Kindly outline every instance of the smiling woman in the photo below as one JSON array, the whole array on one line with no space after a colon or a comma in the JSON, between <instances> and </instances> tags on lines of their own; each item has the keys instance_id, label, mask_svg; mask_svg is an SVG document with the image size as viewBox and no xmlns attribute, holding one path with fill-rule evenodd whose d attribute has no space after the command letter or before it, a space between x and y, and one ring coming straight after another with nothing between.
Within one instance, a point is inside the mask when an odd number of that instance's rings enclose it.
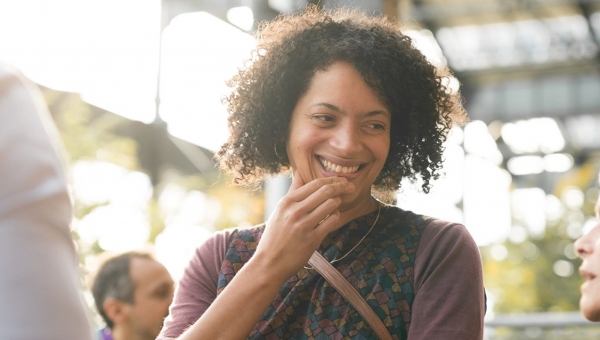
<instances>
[{"instance_id":1,"label":"smiling woman","mask_svg":"<svg viewBox=\"0 0 600 340\"><path fill-rule=\"evenodd\" d=\"M288 171L292 176L292 186L264 225L218 233L200 246L185 272L159 338L200 339L284 339L341 338L373 339L376 333L355 308L307 262L314 253L321 255L353 285L383 323L392 339L481 339L483 334L484 296L480 257L474 241L462 225L415 214L390 205L402 179L423 178L423 190L428 192L431 180L437 178L442 165L442 145L451 127L466 120L458 93L443 86L451 71L433 67L402 32L402 28L382 17L372 17L349 10L322 12L311 6L304 13L280 17L259 27L257 49L251 62L230 81L233 90L228 99L230 137L217 154L222 168L233 175L235 184L257 187L265 177Z\"/></svg>"},{"instance_id":2,"label":"smiling woman","mask_svg":"<svg viewBox=\"0 0 600 340\"><path fill-rule=\"evenodd\" d=\"M303 183L308 183L316 179L338 176L345 178L356 187L353 193L341 196L342 200L338 210L343 211L353 210L356 218L376 209L379 204L370 196L371 186L381 171L387 158L390 145L390 133L391 117L385 105L371 88L363 81L360 73L349 62L336 62L324 70L316 73L307 91L298 101L292 113L286 144L287 153L291 168Z\"/></svg>"}]
</instances>

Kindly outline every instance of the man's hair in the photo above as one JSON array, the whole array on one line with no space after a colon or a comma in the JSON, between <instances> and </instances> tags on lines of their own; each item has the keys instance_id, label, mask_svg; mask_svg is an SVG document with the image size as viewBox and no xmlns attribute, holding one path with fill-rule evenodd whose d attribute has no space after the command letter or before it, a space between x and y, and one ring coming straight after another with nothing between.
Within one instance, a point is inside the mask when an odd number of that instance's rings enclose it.
<instances>
[{"instance_id":1,"label":"man's hair","mask_svg":"<svg viewBox=\"0 0 600 340\"><path fill-rule=\"evenodd\" d=\"M130 263L133 258L140 258L154 260L150 254L142 252L133 251L121 254L113 257L104 262L99 269L95 277L92 287L92 292L97 310L109 328L112 329L114 325L113 321L107 316L103 306L107 299L113 298L130 304L134 304L134 298L135 286L130 275Z\"/></svg>"},{"instance_id":2,"label":"man's hair","mask_svg":"<svg viewBox=\"0 0 600 340\"><path fill-rule=\"evenodd\" d=\"M310 7L303 13L279 17L260 26L257 34L258 46L252 58L229 83L233 92L226 99L228 104L230 137L216 155L222 169L234 175L234 183L255 187L266 176L289 170L290 163L283 144L287 137L292 112L298 100L307 90L315 74L326 69L335 62L344 61L353 65L362 76L367 85L375 91L391 113L390 148L386 163L373 185L375 190L384 193L394 193L404 177L415 181L418 174L423 178L423 191L428 192L433 178L438 178L442 163L443 143L452 125L466 122L466 116L459 94L451 91L445 85L451 74L450 70L432 65L419 50L414 47L410 38L402 33L403 27L382 17L373 17L357 11L340 9L320 12L316 7Z\"/></svg>"}]
</instances>

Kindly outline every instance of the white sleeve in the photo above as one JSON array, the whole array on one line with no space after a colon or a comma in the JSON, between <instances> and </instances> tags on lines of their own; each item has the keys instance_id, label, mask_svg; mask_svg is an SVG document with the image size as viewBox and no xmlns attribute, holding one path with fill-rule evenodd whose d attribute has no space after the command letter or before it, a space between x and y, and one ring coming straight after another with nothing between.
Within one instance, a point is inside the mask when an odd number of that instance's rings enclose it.
<instances>
[{"instance_id":1,"label":"white sleeve","mask_svg":"<svg viewBox=\"0 0 600 340\"><path fill-rule=\"evenodd\" d=\"M92 334L79 289L77 257L69 229L72 213L72 206L60 153L60 145L55 128L38 88L19 74L0 64L0 339L30 340L41 339L92 339Z\"/></svg>"}]
</instances>

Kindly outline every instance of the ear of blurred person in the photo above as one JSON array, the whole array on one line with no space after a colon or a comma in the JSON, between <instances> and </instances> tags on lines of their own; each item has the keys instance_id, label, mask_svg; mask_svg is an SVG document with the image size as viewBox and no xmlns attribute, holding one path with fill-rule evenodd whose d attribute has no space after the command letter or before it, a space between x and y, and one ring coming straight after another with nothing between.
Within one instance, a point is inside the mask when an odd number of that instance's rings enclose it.
<instances>
[{"instance_id":1,"label":"ear of blurred person","mask_svg":"<svg viewBox=\"0 0 600 340\"><path fill-rule=\"evenodd\" d=\"M92 291L98 311L106 323L106 327L97 332L97 339L130 340L155 339L159 333L173 298L173 289L174 283L170 275L164 266L152 258L150 254L142 252L127 252L107 259L100 267L93 280Z\"/></svg>"},{"instance_id":2,"label":"ear of blurred person","mask_svg":"<svg viewBox=\"0 0 600 340\"><path fill-rule=\"evenodd\" d=\"M70 231L72 208L62 157L63 150L55 127L39 89L17 70L0 62L0 279L0 339L91 339L92 334L80 291L77 256Z\"/></svg>"},{"instance_id":3,"label":"ear of blurred person","mask_svg":"<svg viewBox=\"0 0 600 340\"><path fill-rule=\"evenodd\" d=\"M576 241L575 246L577 252L583 261L580 267L579 272L585 281L581 288L581 292L580 307L581 311L586 318L592 321L600 321L600 229L600 200L598 200L595 206L595 210L597 222L594 227Z\"/></svg>"}]
</instances>

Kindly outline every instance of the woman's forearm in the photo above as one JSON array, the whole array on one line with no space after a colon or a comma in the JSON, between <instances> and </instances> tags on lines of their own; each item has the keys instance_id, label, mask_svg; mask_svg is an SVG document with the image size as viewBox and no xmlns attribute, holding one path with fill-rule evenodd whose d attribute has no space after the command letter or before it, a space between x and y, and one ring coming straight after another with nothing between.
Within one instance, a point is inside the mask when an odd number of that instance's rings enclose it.
<instances>
[{"instance_id":1,"label":"woman's forearm","mask_svg":"<svg viewBox=\"0 0 600 340\"><path fill-rule=\"evenodd\" d=\"M259 258L252 258L235 276L224 291L220 294L202 316L177 339L184 340L217 339L247 339L248 335L270 304L287 278L272 272Z\"/></svg>"}]
</instances>

